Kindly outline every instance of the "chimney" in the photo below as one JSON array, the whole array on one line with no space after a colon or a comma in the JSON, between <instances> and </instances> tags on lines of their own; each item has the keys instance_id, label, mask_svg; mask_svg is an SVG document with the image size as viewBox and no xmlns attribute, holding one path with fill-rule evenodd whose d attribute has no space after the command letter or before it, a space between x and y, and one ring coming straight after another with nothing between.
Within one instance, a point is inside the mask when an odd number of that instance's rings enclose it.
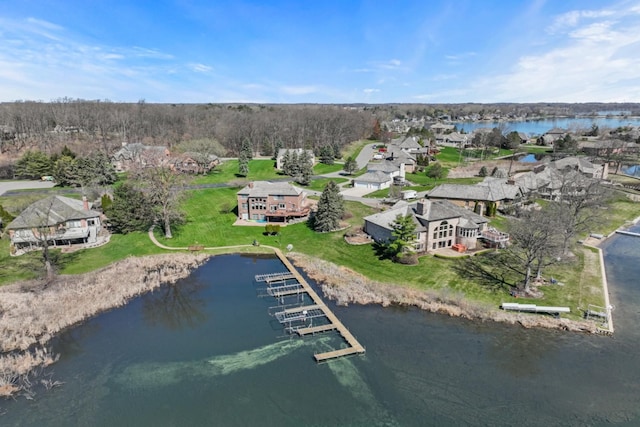
<instances>
[{"instance_id":1,"label":"chimney","mask_svg":"<svg viewBox=\"0 0 640 427\"><path fill-rule=\"evenodd\" d=\"M87 199L86 196L82 196L83 207L85 211L89 211L89 204Z\"/></svg>"},{"instance_id":2,"label":"chimney","mask_svg":"<svg viewBox=\"0 0 640 427\"><path fill-rule=\"evenodd\" d=\"M416 208L416 212L418 215L428 217L430 213L431 205L432 201L422 198L417 204Z\"/></svg>"},{"instance_id":3,"label":"chimney","mask_svg":"<svg viewBox=\"0 0 640 427\"><path fill-rule=\"evenodd\" d=\"M249 182L248 187L252 189L254 187L254 183L253 182Z\"/></svg>"}]
</instances>

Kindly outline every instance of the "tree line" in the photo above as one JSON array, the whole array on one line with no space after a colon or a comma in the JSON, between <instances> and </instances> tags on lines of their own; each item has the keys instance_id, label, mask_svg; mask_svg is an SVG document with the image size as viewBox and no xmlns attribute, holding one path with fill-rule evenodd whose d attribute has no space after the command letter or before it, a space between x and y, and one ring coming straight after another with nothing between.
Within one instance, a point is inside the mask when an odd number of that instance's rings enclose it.
<instances>
[{"instance_id":1,"label":"tree line","mask_svg":"<svg viewBox=\"0 0 640 427\"><path fill-rule=\"evenodd\" d=\"M120 103L105 101L91 101L64 98L53 102L17 102L0 104L0 152L18 153L28 149L36 149L48 153L59 151L65 144L81 154L98 148L109 154L117 149L123 141L140 142L149 145L163 145L171 148L183 142L195 140L216 140L224 150L223 155L238 156L244 141L248 141L254 154L271 156L278 146L285 148L301 147L313 150L318 156L323 147L342 148L345 144L371 135L373 116L371 112L334 105L182 104Z\"/></svg>"}]
</instances>

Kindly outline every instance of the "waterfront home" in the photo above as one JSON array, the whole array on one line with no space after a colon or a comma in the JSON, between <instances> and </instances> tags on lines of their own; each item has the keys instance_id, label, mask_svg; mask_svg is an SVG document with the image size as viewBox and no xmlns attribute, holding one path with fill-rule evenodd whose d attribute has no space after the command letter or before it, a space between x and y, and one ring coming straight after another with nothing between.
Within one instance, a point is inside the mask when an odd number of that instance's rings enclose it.
<instances>
[{"instance_id":1,"label":"waterfront home","mask_svg":"<svg viewBox=\"0 0 640 427\"><path fill-rule=\"evenodd\" d=\"M393 240L393 224L398 215L411 217L416 226L414 250L419 253L428 253L447 248L459 247L471 250L476 249L481 241L485 240L492 245L501 246L505 245L509 238L508 234L499 232L488 227L488 220L484 217L445 200L434 200L422 199L416 202L410 203L403 201L398 202L393 208L368 216L364 218L364 231L378 243L384 244Z\"/></svg>"},{"instance_id":2,"label":"waterfront home","mask_svg":"<svg viewBox=\"0 0 640 427\"><path fill-rule=\"evenodd\" d=\"M57 195L45 198L35 202L29 206L23 211L6 227L10 238L11 253L15 255L40 248L45 242L49 245L58 247L74 245L82 247L96 246L99 242L102 234L102 213L92 209L86 198L79 200Z\"/></svg>"},{"instance_id":3,"label":"waterfront home","mask_svg":"<svg viewBox=\"0 0 640 427\"><path fill-rule=\"evenodd\" d=\"M237 193L238 211L238 219L273 223L284 223L307 217L310 212L310 202L307 198L306 192L288 183L284 182L254 181L256 182L251 182Z\"/></svg>"}]
</instances>

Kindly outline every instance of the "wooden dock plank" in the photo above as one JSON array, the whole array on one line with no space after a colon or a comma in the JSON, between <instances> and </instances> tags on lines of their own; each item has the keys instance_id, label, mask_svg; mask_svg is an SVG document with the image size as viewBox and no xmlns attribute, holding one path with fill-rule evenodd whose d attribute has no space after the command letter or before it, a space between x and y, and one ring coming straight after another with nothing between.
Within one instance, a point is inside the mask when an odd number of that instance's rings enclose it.
<instances>
[{"instance_id":1,"label":"wooden dock plank","mask_svg":"<svg viewBox=\"0 0 640 427\"><path fill-rule=\"evenodd\" d=\"M309 334L313 334L321 332L325 332L327 331L334 330L337 328L335 324L324 324L326 325L321 325L313 327L309 327L297 329L296 332L301 336Z\"/></svg>"},{"instance_id":2,"label":"wooden dock plank","mask_svg":"<svg viewBox=\"0 0 640 427\"><path fill-rule=\"evenodd\" d=\"M359 354L364 353L364 348L349 347L343 349L331 351L328 352L315 354L314 357L317 362L320 362L345 356L355 354Z\"/></svg>"}]
</instances>

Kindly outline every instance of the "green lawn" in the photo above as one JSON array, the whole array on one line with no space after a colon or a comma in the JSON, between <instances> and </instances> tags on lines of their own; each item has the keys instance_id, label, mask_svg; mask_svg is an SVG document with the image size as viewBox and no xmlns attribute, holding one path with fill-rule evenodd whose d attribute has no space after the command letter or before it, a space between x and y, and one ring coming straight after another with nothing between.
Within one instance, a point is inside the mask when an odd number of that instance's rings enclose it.
<instances>
[{"instance_id":1,"label":"green lawn","mask_svg":"<svg viewBox=\"0 0 640 427\"><path fill-rule=\"evenodd\" d=\"M318 163L314 166L313 170L313 174L316 175L321 175L329 173L338 172L343 170L344 164L342 163L334 163L333 165L329 165L321 163Z\"/></svg>"},{"instance_id":2,"label":"green lawn","mask_svg":"<svg viewBox=\"0 0 640 427\"><path fill-rule=\"evenodd\" d=\"M239 185L251 181L268 180L286 178L286 176L278 172L274 167L275 163L273 160L265 159L255 159L249 161L249 173L247 177L240 177L236 175L238 171L238 160L227 160L215 168L208 174L204 176L198 176L193 180L194 184L225 183L235 183Z\"/></svg>"},{"instance_id":3,"label":"green lawn","mask_svg":"<svg viewBox=\"0 0 640 427\"><path fill-rule=\"evenodd\" d=\"M365 145L376 143L381 143L380 141L368 140L358 140L360 141L355 141L346 146L342 150L342 155L343 160L347 160L349 157L353 157L355 159Z\"/></svg>"},{"instance_id":4,"label":"green lawn","mask_svg":"<svg viewBox=\"0 0 640 427\"><path fill-rule=\"evenodd\" d=\"M302 186L310 190L319 191L323 191L326 185L329 181L333 181L337 184L343 183L349 181L347 178L321 178L312 180L308 186Z\"/></svg>"}]
</instances>

